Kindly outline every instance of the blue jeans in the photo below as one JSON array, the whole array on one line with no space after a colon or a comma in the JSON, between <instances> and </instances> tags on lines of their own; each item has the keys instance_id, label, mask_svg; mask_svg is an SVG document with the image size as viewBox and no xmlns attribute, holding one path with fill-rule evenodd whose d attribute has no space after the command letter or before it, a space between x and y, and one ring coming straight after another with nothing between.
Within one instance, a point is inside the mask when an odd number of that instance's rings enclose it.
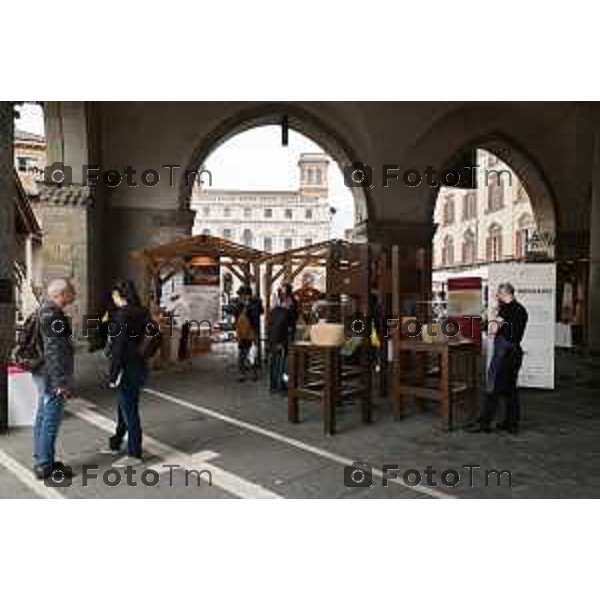
<instances>
[{"instance_id":1,"label":"blue jeans","mask_svg":"<svg viewBox=\"0 0 600 600\"><path fill-rule=\"evenodd\" d=\"M284 347L276 347L271 350L269 370L270 372L270 391L285 391L286 386L283 380L283 376L286 371L286 355Z\"/></svg>"},{"instance_id":2,"label":"blue jeans","mask_svg":"<svg viewBox=\"0 0 600 600\"><path fill-rule=\"evenodd\" d=\"M33 379L38 391L38 406L33 429L33 455L35 468L42 469L52 466L55 461L55 444L64 411L64 400L56 395L47 385L46 377L42 374L33 375Z\"/></svg>"},{"instance_id":3,"label":"blue jeans","mask_svg":"<svg viewBox=\"0 0 600 600\"><path fill-rule=\"evenodd\" d=\"M125 377L124 380L118 389L118 408L121 414L125 424L127 433L127 454L141 459L142 453L142 434L141 423L139 413L139 399L141 386L141 382L128 380Z\"/></svg>"}]
</instances>

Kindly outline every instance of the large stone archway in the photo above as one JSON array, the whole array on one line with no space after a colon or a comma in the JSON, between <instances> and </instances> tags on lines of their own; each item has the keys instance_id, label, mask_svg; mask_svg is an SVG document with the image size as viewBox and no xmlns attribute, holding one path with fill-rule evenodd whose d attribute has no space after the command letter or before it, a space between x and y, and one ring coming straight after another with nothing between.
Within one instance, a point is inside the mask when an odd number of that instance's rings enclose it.
<instances>
[{"instance_id":1,"label":"large stone archway","mask_svg":"<svg viewBox=\"0 0 600 600\"><path fill-rule=\"evenodd\" d=\"M189 206L192 190L190 178L186 177L184 173L200 170L209 156L222 144L236 135L254 128L269 125L281 125L285 118L288 128L305 136L322 148L338 165L342 170L346 166L359 161L357 153L345 139L343 133L336 130L312 112L294 103L266 103L242 108L227 116L215 127L199 139L180 177L178 189L179 209L186 210ZM367 220L371 210L370 190L359 187L350 188L353 196L355 207L355 223L359 224Z\"/></svg>"}]
</instances>

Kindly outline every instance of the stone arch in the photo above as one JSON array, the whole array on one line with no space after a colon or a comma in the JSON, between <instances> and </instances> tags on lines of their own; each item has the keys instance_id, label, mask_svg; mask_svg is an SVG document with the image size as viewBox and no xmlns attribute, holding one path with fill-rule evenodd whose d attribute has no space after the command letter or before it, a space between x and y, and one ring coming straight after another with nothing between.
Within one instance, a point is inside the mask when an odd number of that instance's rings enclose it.
<instances>
[{"instance_id":1,"label":"stone arch","mask_svg":"<svg viewBox=\"0 0 600 600\"><path fill-rule=\"evenodd\" d=\"M305 136L321 147L338 165L341 169L354 162L360 162L360 158L346 141L343 135L311 112L293 103L265 103L239 109L198 140L185 168L180 176L178 190L178 202L180 209L189 209L192 191L192 187L185 176L185 171L199 170L210 154L226 141L236 135L253 128L268 125L280 125L284 116L287 116L289 128ZM359 187L351 187L355 208L355 223L366 221L370 214L373 214L370 190Z\"/></svg>"},{"instance_id":2,"label":"stone arch","mask_svg":"<svg viewBox=\"0 0 600 600\"><path fill-rule=\"evenodd\" d=\"M555 191L539 157L524 140L531 138L531 132L538 130L537 117L535 106L517 106L491 102L481 104L473 103L444 115L434 122L417 140L411 147L406 156L406 163L423 168L430 165L440 174L445 170L455 167L468 152L478 148L492 153L511 168L520 180L530 200L538 230L553 236L560 225L560 215ZM439 189L424 186L420 192L431 219ZM539 128L544 125L540 121Z\"/></svg>"}]
</instances>

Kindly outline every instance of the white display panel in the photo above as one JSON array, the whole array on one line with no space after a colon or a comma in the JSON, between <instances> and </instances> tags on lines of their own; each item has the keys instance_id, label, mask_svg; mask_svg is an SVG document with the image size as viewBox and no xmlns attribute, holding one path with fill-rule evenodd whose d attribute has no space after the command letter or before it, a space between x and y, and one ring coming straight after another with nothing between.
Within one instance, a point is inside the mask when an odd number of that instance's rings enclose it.
<instances>
[{"instance_id":1,"label":"white display panel","mask_svg":"<svg viewBox=\"0 0 600 600\"><path fill-rule=\"evenodd\" d=\"M505 282L511 283L515 289L515 297L528 311L528 321L522 345L524 353L523 364L519 377L518 386L525 387L555 389L555 367L554 363L556 300L556 265L552 263L507 263L505 264L490 264L488 274L489 307L494 307L497 303L495 295L499 284Z\"/></svg>"}]
</instances>

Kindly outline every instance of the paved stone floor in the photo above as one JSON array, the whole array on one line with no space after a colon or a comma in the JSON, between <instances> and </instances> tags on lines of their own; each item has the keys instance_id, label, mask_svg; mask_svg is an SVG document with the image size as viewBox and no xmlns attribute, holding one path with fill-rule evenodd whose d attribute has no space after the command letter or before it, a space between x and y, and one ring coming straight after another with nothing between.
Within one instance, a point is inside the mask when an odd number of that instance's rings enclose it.
<instances>
[{"instance_id":1,"label":"paved stone floor","mask_svg":"<svg viewBox=\"0 0 600 600\"><path fill-rule=\"evenodd\" d=\"M338 412L339 434L324 438L318 404L302 403L302 423L288 424L285 396L268 394L265 381L237 383L233 349L224 347L218 353L195 360L193 367L179 372L153 374L141 403L146 453L144 466L133 478L138 486L127 486L123 475L121 485L110 487L101 480L114 459L102 452L114 421L115 393L102 386L105 365L102 355L78 354L78 398L69 402L69 411L62 426L58 454L76 470L72 486L50 489L30 476L31 429L19 428L0 438L0 498L66 497L71 498L224 498L247 497L324 498L527 498L600 497L600 456L597 440L600 429L600 362L562 351L557 358L557 389L553 391L522 390L524 419L522 434L517 437L500 434L471 435L460 430L445 432L439 424L436 411L412 411L403 422L393 422L388 399L375 398L374 424L367 426L360 423L358 406L347 406ZM373 487L348 489L344 484L344 467L356 460L373 466ZM425 469L432 466L438 486L404 486L401 474L410 469L418 470L426 483ZM377 471L385 464L398 464L400 477L384 487ZM161 472L158 485L151 487L139 481L141 470L151 468ZM444 470L458 470L461 482L455 487L444 486L439 477ZM186 483L184 469L211 470L212 486L203 473L199 487L193 474ZM510 470L513 486L503 474L499 487L493 474L485 485L485 470ZM83 465L98 465L98 479L83 484ZM470 486L466 464L478 465ZM168 464L182 465L170 473L161 466Z\"/></svg>"}]
</instances>

